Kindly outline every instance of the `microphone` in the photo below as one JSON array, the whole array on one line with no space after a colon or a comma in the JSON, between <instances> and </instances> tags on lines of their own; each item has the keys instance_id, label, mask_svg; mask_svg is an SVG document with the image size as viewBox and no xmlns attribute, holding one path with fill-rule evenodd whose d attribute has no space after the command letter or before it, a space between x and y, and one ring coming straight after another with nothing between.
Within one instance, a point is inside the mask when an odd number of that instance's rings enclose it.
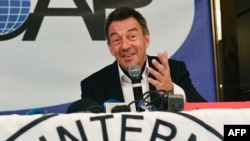
<instances>
[{"instance_id":1,"label":"microphone","mask_svg":"<svg viewBox=\"0 0 250 141\"><path fill-rule=\"evenodd\" d=\"M174 112L181 111L184 109L184 96L180 94L171 94L169 95L163 95L161 96L162 98L161 104L159 108L159 110L164 111L165 111L165 110Z\"/></svg>"},{"instance_id":2,"label":"microphone","mask_svg":"<svg viewBox=\"0 0 250 141\"><path fill-rule=\"evenodd\" d=\"M128 72L132 80L132 84L134 96L135 99L136 111L144 111L138 104L139 101L142 101L142 96L143 94L142 89L141 78L142 80L141 73L141 68L137 65L136 64L131 66L130 66L128 70Z\"/></svg>"},{"instance_id":3,"label":"microphone","mask_svg":"<svg viewBox=\"0 0 250 141\"><path fill-rule=\"evenodd\" d=\"M139 102L141 102L141 104L140 103L137 105L142 105L139 107L143 107L141 108L146 110L144 111L169 111L173 112L182 111L184 108L184 96L181 94L169 94L167 91L163 90L158 90L154 91L150 90L143 94L143 100ZM151 95L153 94L156 95L154 99L152 99L149 101L145 100ZM161 104L157 107L156 107L154 106L156 105L152 104L156 102Z\"/></svg>"},{"instance_id":4,"label":"microphone","mask_svg":"<svg viewBox=\"0 0 250 141\"><path fill-rule=\"evenodd\" d=\"M106 113L112 113L125 112L129 112L131 111L129 106L125 103L123 102L118 101L120 100L114 99L110 99L106 100L103 104L102 107Z\"/></svg>"},{"instance_id":5,"label":"microphone","mask_svg":"<svg viewBox=\"0 0 250 141\"><path fill-rule=\"evenodd\" d=\"M128 105L116 105L118 106L114 106L111 110L111 113L115 113L124 112L131 112L130 106Z\"/></svg>"},{"instance_id":6,"label":"microphone","mask_svg":"<svg viewBox=\"0 0 250 141\"><path fill-rule=\"evenodd\" d=\"M88 113L104 113L104 111L100 105L95 101L89 98L85 98L75 101L68 107L67 112L68 113L81 113L79 112Z\"/></svg>"}]
</instances>

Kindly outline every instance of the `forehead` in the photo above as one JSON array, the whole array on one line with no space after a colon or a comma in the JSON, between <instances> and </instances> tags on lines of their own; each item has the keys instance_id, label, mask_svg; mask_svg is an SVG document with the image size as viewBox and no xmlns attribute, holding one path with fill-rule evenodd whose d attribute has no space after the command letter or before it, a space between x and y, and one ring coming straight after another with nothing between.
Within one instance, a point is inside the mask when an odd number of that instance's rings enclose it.
<instances>
[{"instance_id":1,"label":"forehead","mask_svg":"<svg viewBox=\"0 0 250 141\"><path fill-rule=\"evenodd\" d=\"M137 29L138 31L141 30L141 27L139 23L135 18L131 17L123 20L118 21L114 21L110 24L109 31L109 36L115 33L118 34L120 34L128 32L132 29Z\"/></svg>"}]
</instances>

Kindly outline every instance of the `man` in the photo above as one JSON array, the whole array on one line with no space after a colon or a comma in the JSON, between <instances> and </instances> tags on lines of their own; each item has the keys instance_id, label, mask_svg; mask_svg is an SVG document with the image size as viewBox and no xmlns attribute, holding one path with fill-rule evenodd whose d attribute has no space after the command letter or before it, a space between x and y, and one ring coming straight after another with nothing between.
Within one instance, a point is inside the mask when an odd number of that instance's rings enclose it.
<instances>
[{"instance_id":1,"label":"man","mask_svg":"<svg viewBox=\"0 0 250 141\"><path fill-rule=\"evenodd\" d=\"M204 102L206 101L197 91L192 84L189 73L184 63L180 61L168 59L168 55L167 52L158 53L156 57L147 55L146 50L149 46L150 42L150 35L145 18L137 11L131 8L123 6L116 9L109 15L105 24L105 33L107 40L107 45L112 56L115 56L116 61L91 75L81 82L82 98L90 98L102 105L106 101L110 99L116 99L121 102L128 102L134 101L133 90L131 82L128 72L129 67L135 64L141 68L142 72L142 80L141 80L143 92L144 93L148 91L159 90L164 90L170 94L174 94L183 93L184 97L187 102ZM159 101L153 102L153 103L157 108L159 105ZM152 94L151 100L157 96Z\"/></svg>"}]
</instances>

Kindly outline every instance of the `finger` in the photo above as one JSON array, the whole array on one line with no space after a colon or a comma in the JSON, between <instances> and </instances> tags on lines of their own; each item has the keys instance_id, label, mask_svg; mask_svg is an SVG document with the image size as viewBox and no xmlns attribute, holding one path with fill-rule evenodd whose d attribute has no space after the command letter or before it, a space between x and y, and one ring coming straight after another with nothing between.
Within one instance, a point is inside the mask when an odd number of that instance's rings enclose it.
<instances>
[{"instance_id":1,"label":"finger","mask_svg":"<svg viewBox=\"0 0 250 141\"><path fill-rule=\"evenodd\" d=\"M164 67L166 69L168 69L168 63L167 59L168 61L168 56L167 52L162 52L164 53L158 53L157 55L161 63Z\"/></svg>"},{"instance_id":2,"label":"finger","mask_svg":"<svg viewBox=\"0 0 250 141\"><path fill-rule=\"evenodd\" d=\"M163 65L154 59L153 58L152 63L155 67L157 70L156 72L154 69L155 75L157 71L158 74L159 73L164 76L165 74L166 69L165 68ZM159 78L159 77L158 76L158 78Z\"/></svg>"},{"instance_id":3,"label":"finger","mask_svg":"<svg viewBox=\"0 0 250 141\"><path fill-rule=\"evenodd\" d=\"M148 78L148 82L153 85L157 88L159 84L158 85L158 81L151 78Z\"/></svg>"},{"instance_id":4,"label":"finger","mask_svg":"<svg viewBox=\"0 0 250 141\"><path fill-rule=\"evenodd\" d=\"M148 70L149 73L154 76L155 79L159 81L159 80L161 76L161 74L157 71L149 67Z\"/></svg>"}]
</instances>

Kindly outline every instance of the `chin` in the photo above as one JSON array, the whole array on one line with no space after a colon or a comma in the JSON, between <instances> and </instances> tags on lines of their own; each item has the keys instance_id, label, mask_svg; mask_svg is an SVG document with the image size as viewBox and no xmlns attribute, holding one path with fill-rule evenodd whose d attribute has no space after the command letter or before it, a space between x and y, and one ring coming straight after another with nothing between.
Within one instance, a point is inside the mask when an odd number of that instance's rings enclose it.
<instances>
[{"instance_id":1,"label":"chin","mask_svg":"<svg viewBox=\"0 0 250 141\"><path fill-rule=\"evenodd\" d=\"M138 64L136 61L128 60L124 60L123 64L125 65L122 65L128 69L131 65Z\"/></svg>"}]
</instances>

